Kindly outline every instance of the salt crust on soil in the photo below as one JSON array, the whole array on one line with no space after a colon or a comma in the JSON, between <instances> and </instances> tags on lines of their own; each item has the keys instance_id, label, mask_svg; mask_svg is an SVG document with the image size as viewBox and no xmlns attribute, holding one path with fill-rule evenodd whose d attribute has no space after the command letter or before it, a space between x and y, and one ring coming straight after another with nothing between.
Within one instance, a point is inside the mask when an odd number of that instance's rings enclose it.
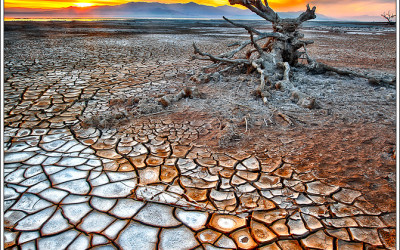
<instances>
[{"instance_id":1,"label":"salt crust on soil","mask_svg":"<svg viewBox=\"0 0 400 250\"><path fill-rule=\"evenodd\" d=\"M305 168L311 168L322 177L333 182L341 182L372 195L378 189L385 194L373 197L385 204L394 193L394 161L389 158L395 144L395 87L370 86L365 79L343 77L335 74L311 75L301 71L296 73L293 82L300 90L316 98L320 108L311 110L299 107L277 90L273 94L268 107L264 106L260 100L253 97L252 92L258 84L258 77L243 74L237 71L214 81L196 87L205 97L181 101L163 110L155 109L168 114L201 111L212 117L219 117L222 124L232 123L242 147L262 135L262 141L267 142L271 152L278 148L282 152L289 152L301 158ZM242 30L230 26L223 22L218 23L216 28L206 21L195 21L184 25L171 22L163 22L163 27L158 21L146 22L137 21L135 28L126 23L118 23L117 29L114 23L99 23L95 26L77 22L73 24L66 22L61 22L57 24L45 22L36 27L24 22L16 22L5 30L17 31L23 29L23 33L14 32L5 37L5 45L16 60L27 58L25 53L45 54L50 63L55 50L65 49L77 54L84 55L82 59L92 63L98 61L97 68L102 65L101 61L109 62L116 61L115 68L126 68L132 65L145 68L157 77L161 73L157 68L157 64L165 68L162 79L156 80L148 79L148 83L124 93L112 92L104 96L99 94L89 101L83 116L91 117L114 107L108 107L109 99L133 98L146 99L179 92L184 86L195 85L188 79L207 63L190 61L193 51L191 45L194 41L201 50L216 54L224 52L227 44L247 37ZM345 66L359 71L394 74L395 70L395 31L388 26L354 28L350 27L335 27L313 26L304 28L306 37L314 40L315 44L309 47L309 54L316 59L334 66ZM48 46L42 48L30 47L30 51L21 52L18 47L34 45L36 37L48 37ZM296 127L286 127L285 122L274 116L276 110L281 111L293 119ZM100 54L107 54L107 58L101 59L93 57L87 50L95 50ZM15 36L30 37L19 42ZM59 27L67 28L67 33L59 32ZM260 27L263 23L255 21L253 26ZM249 128L245 134L244 117ZM72 50L65 46L76 44ZM213 29L204 30L204 24ZM189 115L190 119L196 119L194 115ZM122 54L126 59L119 60ZM31 68L35 72L35 63Z\"/></svg>"},{"instance_id":2,"label":"salt crust on soil","mask_svg":"<svg viewBox=\"0 0 400 250\"><path fill-rule=\"evenodd\" d=\"M194 40L204 50L219 53L230 43L244 33L222 26L212 31L181 29L166 22L166 30L159 30L149 34L147 26L137 33L118 30L108 27L88 27L79 23L69 23L71 30L60 32L49 23L43 23L42 27L20 23L8 26L7 31L13 30L5 40L8 71L5 76L18 86L20 80L32 85L29 78L18 78L26 69L39 75L44 70L51 70L66 50L69 57L61 58L82 67L81 76L74 76L76 86L89 80L84 74L90 74L100 87L101 83L108 88L97 90L92 98L84 97L71 108L83 121L100 115L116 114L115 119L101 124L112 128L101 130L101 137L105 139L110 131L116 129L122 132L148 119L166 120L171 119L176 123L188 121L194 124L210 119L210 133L200 137L193 143L212 152L239 153L245 155L262 152L273 158L282 158L301 172L309 171L325 183L308 181L306 175L301 177L307 184L309 198L299 196L304 205L311 200L318 204L319 196L312 196L313 192L329 194L343 188L331 198L350 203L358 195L357 191L346 193L344 187L360 191L366 199L376 205L383 213L395 211L395 163L393 156L395 141L395 87L369 85L366 80L339 76L334 74L310 75L301 69L292 75L293 82L300 90L317 99L318 108L309 110L292 103L284 92L274 91L267 107L251 94L258 84L257 76L243 74L240 70L230 72L207 83L196 84L188 80L206 63L189 61L192 51L191 44ZM110 176L94 171L88 176L87 172L102 163L87 159L94 151L68 138L63 138L63 129L51 131L57 135L47 135L39 144L41 131L32 132L28 124L35 124L33 119L20 122L28 129L20 129L13 139L24 138L26 142L17 145L5 139L7 146L12 144L11 151L19 152L24 146L38 153L34 158L30 152L6 154L7 175L5 180L11 188L6 188L8 199L27 190L23 186L32 186L17 203L6 202L8 225L20 230L66 231L56 236L38 239L39 248L54 248L57 243L67 245L76 237L74 244L88 245L87 239L76 235L47 202L37 203L35 207L26 207L22 201L51 195L50 185L41 171L35 168L34 164L42 164L43 168L56 184L57 196L49 198L59 202L67 218L74 224L85 218L78 227L88 232L104 230L94 223L100 219L112 225L103 233L114 240L113 230L127 229L116 239L122 245L127 243L126 238L138 238L138 230L147 234L147 239L135 241L137 247L154 247L157 235L161 235L160 246L171 247L182 245L183 240L193 247L198 244L189 229L180 223L198 226L190 217L168 206L137 202L132 211L120 211L125 205L123 199L107 204L97 199L87 200L88 195L117 198L128 195L137 182L133 180L122 181L125 175ZM316 44L310 51L313 57L332 65L351 67L361 71L394 72L394 35L391 29L370 30L315 28L308 28L306 33L316 39ZM359 199L353 206L335 202L329 209L339 218L322 220L326 224L362 225L370 228L373 218L359 216L363 201ZM167 94L175 94L188 85L197 87L202 95L191 99L184 99L165 108L159 106L155 100ZM376 229L350 229L353 238L374 245L381 245ZM318 214L329 218L327 207L301 207L301 213L308 226L313 225L318 229L318 221L312 222L305 216ZM16 112L26 104L8 87L5 113ZM302 235L306 230L299 214L291 214L288 223L293 234ZM156 229L134 222L128 224L121 222L113 224L111 215L134 217L139 221L159 225L163 229ZM111 137L96 145L103 149L96 152L107 158L121 157L107 146L116 144ZM301 241L309 247L318 247L315 242L331 240L320 230ZM247 230L238 230L231 234L237 244L250 243ZM283 220L278 220L270 227L279 235L288 235L288 229ZM111 100L139 98L139 103L132 102L130 106L112 105ZM290 178L293 170L284 166L273 173L280 178ZM49 118L52 124L74 122L75 117L66 116ZM216 241L215 246L236 246L232 240L224 235ZM263 190L263 195L282 205L279 194ZM76 96L75 89L61 97L54 96L55 100L65 102ZM94 210L101 203L114 208L109 214ZM90 239L93 246L108 241L102 236L96 235ZM18 208L26 212L33 208L36 213L19 220ZM6 125L18 126L18 115L7 117ZM140 113L140 101L153 104L151 109ZM388 230L381 240L384 244L393 237L393 230ZM49 104L45 101L34 104L31 108L41 110ZM236 168L256 167L250 159ZM282 240L276 244L293 246L299 242ZM380 216L389 226L393 213ZM75 167L73 174L82 179L69 180L70 167ZM294 123L290 126L278 113L286 114ZM231 227L230 223L217 220L215 228L223 226ZM139 175L150 176L147 181L152 182L154 172L140 172ZM42 150L52 151L46 161L41 155ZM30 59L33 54L46 61L38 62ZM12 245L14 233L8 232L7 236ZM153 218L143 217L144 212L157 215ZM26 101L40 97L26 94ZM157 220L160 211L168 218ZM18 32L18 25L25 26L25 32ZM20 233L18 245L23 243L24 235ZM46 45L36 43L45 36ZM126 85L134 86L126 90L117 88ZM103 67L112 73L104 77ZM30 166L29 170L18 169L21 165ZM157 152L157 144L149 148ZM157 162L155 157L146 163ZM94 186L90 190L86 180ZM218 199L218 191L211 194ZM57 162L62 167L50 166ZM240 181L240 170L235 177ZM95 134L100 130L87 130ZM73 156L66 160L60 156ZM348 216L355 216L357 222ZM241 189L249 189L242 184ZM197 163L207 165L206 161ZM136 155L136 150L129 154Z\"/></svg>"}]
</instances>

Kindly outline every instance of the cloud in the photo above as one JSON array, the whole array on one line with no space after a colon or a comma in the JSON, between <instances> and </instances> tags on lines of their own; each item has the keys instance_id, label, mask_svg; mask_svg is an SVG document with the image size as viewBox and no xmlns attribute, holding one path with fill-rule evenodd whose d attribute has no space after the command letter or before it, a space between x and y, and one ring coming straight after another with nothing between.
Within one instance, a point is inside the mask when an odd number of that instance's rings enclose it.
<instances>
[{"instance_id":1,"label":"cloud","mask_svg":"<svg viewBox=\"0 0 400 250\"><path fill-rule=\"evenodd\" d=\"M311 1L310 3L318 5L319 4L329 4L334 5L348 3L362 3L366 5L373 4L386 3L390 3L394 4L397 2L394 0L339 0L335 1L329 0L317 0L315 1Z\"/></svg>"},{"instance_id":2,"label":"cloud","mask_svg":"<svg viewBox=\"0 0 400 250\"><path fill-rule=\"evenodd\" d=\"M396 0L315 0L311 1L303 0L269 0L269 5L276 11L304 11L308 2L312 6L317 6L317 13L333 17L359 16L364 15L380 16L381 13L389 11L395 12L396 8ZM17 7L50 9L59 8L65 8L71 6L76 6L76 2L83 2L90 3L94 5L117 5L132 2L143 2L146 0L65 0L61 1L57 0L5 0L4 5L5 8ZM176 3L183 3L194 2L205 5L216 6L229 5L229 0L147 0L147 2Z\"/></svg>"},{"instance_id":3,"label":"cloud","mask_svg":"<svg viewBox=\"0 0 400 250\"><path fill-rule=\"evenodd\" d=\"M72 6L75 6L75 3L82 2L88 3L92 3L94 5L116 5L123 4L129 2L128 0L86 0L66 0L62 1L56 0L5 0L4 3L4 7L7 8L21 7L24 8L36 8L49 9L64 8Z\"/></svg>"}]
</instances>

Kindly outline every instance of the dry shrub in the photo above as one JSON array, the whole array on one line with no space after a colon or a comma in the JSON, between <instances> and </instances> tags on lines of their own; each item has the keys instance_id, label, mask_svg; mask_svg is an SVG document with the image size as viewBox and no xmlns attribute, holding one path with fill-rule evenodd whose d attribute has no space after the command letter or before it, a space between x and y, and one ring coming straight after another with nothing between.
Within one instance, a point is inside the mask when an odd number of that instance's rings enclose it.
<instances>
[{"instance_id":1,"label":"dry shrub","mask_svg":"<svg viewBox=\"0 0 400 250\"><path fill-rule=\"evenodd\" d=\"M117 127L122 125L129 120L127 116L123 113L115 113L111 111L104 111L106 112L97 113L91 116L85 117L82 119L81 126L84 128L91 127L95 127L99 129L109 129Z\"/></svg>"},{"instance_id":2,"label":"dry shrub","mask_svg":"<svg viewBox=\"0 0 400 250\"><path fill-rule=\"evenodd\" d=\"M108 104L110 108L129 108L134 106L139 103L139 98L130 98L122 97L124 98L120 98L110 99L108 103Z\"/></svg>"},{"instance_id":3,"label":"dry shrub","mask_svg":"<svg viewBox=\"0 0 400 250\"><path fill-rule=\"evenodd\" d=\"M241 137L241 135L237 132L238 130L237 126L230 122L225 125L224 125L220 128L223 130L223 134L222 135L219 139L219 141L218 143L221 148L227 148L232 146L236 144L240 141Z\"/></svg>"}]
</instances>

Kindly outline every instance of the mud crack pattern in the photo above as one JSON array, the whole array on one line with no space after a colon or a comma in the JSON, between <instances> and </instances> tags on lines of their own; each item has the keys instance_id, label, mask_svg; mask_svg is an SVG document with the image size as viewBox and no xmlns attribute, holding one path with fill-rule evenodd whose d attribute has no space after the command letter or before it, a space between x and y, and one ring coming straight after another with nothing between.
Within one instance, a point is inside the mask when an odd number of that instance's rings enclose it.
<instances>
[{"instance_id":1,"label":"mud crack pattern","mask_svg":"<svg viewBox=\"0 0 400 250\"><path fill-rule=\"evenodd\" d=\"M82 52L70 53L62 59L51 58L64 55L55 47L51 54L41 53L40 59L22 60L24 55L13 57L10 50L6 50L5 69L4 199L4 239L6 249L238 249L369 249L380 248L395 249L395 213L384 212L364 199L362 192L325 183L310 172L300 172L289 158L272 156L265 152L246 151L230 152L211 149L198 143L198 139L211 133L219 122L213 118L191 121L155 117L135 119L118 128L101 129L85 126L80 119L85 114L98 114L110 108L106 100L129 93L136 95L159 90L157 86L177 74L184 63L170 59L157 65L123 62L124 54L120 47L108 44L106 49L111 49L113 57L104 60L92 55L82 58ZM26 41L33 48L40 46L34 41ZM62 39L58 38L52 42L62 44ZM75 41L65 41L69 45L74 45ZM176 87L183 83L176 79ZM90 48L91 39L85 41Z\"/></svg>"}]
</instances>

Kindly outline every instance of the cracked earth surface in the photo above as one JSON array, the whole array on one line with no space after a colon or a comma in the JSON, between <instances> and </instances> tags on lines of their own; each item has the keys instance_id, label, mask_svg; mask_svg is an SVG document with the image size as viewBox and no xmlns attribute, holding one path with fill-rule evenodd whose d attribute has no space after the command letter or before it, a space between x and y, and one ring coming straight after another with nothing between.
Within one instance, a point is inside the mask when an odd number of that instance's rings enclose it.
<instances>
[{"instance_id":1,"label":"cracked earth surface","mask_svg":"<svg viewBox=\"0 0 400 250\"><path fill-rule=\"evenodd\" d=\"M366 177L365 183L379 185L379 189L368 194L361 179L349 172L345 165L353 167L354 157L348 157L342 152L342 160L336 160L328 151L335 151L335 130L331 127L321 131L304 129L301 137L289 136L297 132L286 128L281 134L282 145L254 146L270 139L254 138L229 148L222 148L212 142L219 136L223 120L205 112L169 109L156 114L137 114L133 117L122 118L118 126L91 122L111 110L115 112L115 102L122 96L134 98L157 97L180 90L188 79L187 73L195 69L194 63L189 61L191 39L189 35L149 34L117 37L109 32L95 34L79 29L86 36L43 29L7 31L5 44L4 129L4 231L5 247L11 249L250 249L395 249L396 221L393 184L387 184L381 177L392 178L394 164L387 141L394 140L392 133L381 133L382 141L368 131L382 128L363 124L364 131L346 127L340 139L353 140L358 136L363 136L366 147L374 142L377 148L385 148L387 156L358 148L365 166L381 164L383 173L372 180ZM317 139L320 135L331 143L291 143L296 140ZM288 154L302 145L303 154ZM337 173L352 177L331 177ZM280 136L278 132L270 131L270 136ZM374 199L374 194L385 198ZM374 161L373 157L384 157Z\"/></svg>"}]
</instances>

